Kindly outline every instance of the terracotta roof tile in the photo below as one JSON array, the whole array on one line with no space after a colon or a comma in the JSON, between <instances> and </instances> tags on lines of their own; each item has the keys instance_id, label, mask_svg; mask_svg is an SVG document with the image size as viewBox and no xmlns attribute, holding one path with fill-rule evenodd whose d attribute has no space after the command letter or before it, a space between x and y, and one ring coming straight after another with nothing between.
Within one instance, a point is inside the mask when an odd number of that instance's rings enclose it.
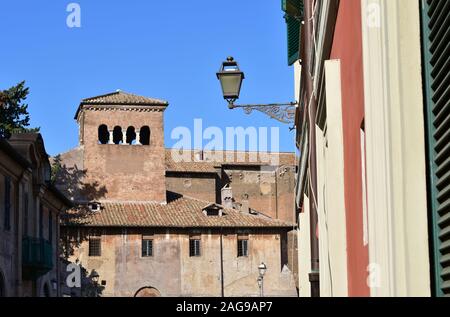
<instances>
[{"instance_id":1,"label":"terracotta roof tile","mask_svg":"<svg viewBox=\"0 0 450 317\"><path fill-rule=\"evenodd\" d=\"M164 109L168 106L168 102L164 100L159 99L140 96L133 94L120 91L115 92L111 93L83 99L78 107L74 118L77 119L79 114L82 109L87 108L97 108L97 106L103 109L106 108L115 108L123 106L136 107L151 107L160 109Z\"/></svg>"},{"instance_id":2,"label":"terracotta roof tile","mask_svg":"<svg viewBox=\"0 0 450 317\"><path fill-rule=\"evenodd\" d=\"M96 104L109 105L166 105L169 103L164 100L146 97L140 96L134 94L128 93L122 91L118 91L111 93L83 99L80 104L98 105Z\"/></svg>"},{"instance_id":3,"label":"terracotta roof tile","mask_svg":"<svg viewBox=\"0 0 450 317\"><path fill-rule=\"evenodd\" d=\"M94 213L82 208L70 210L63 218L63 224L70 226L71 225L93 227L143 227L208 228L218 227L231 228L286 228L294 226L292 224L260 215L245 214L233 209L223 209L223 216L207 216L203 213L203 209L209 203L204 201L186 197L176 196L171 199L166 205L153 202L102 202L102 210Z\"/></svg>"}]
</instances>

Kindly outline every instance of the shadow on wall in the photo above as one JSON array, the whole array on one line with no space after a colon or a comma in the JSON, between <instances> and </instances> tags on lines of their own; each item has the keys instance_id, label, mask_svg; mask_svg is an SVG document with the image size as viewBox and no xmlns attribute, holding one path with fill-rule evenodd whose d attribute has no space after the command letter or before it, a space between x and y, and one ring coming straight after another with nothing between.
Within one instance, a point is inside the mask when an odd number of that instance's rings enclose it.
<instances>
[{"instance_id":1,"label":"shadow on wall","mask_svg":"<svg viewBox=\"0 0 450 317\"><path fill-rule=\"evenodd\" d=\"M76 203L81 201L85 202L94 201L106 196L107 190L105 186L101 186L97 181L89 183L85 182L84 180L87 170L83 169L79 169L76 165L72 167L68 167L62 164L60 154L52 159L52 176L51 180L53 184L69 198Z\"/></svg>"},{"instance_id":2,"label":"shadow on wall","mask_svg":"<svg viewBox=\"0 0 450 317\"><path fill-rule=\"evenodd\" d=\"M77 261L74 263L64 259L61 259L62 275L61 281L63 282L62 293L64 297L101 297L105 287L98 282L98 274L94 269L90 272L85 268ZM70 267L69 271L67 266L75 264L79 267L79 271L77 272ZM75 274L79 274L79 283L77 286Z\"/></svg>"},{"instance_id":3,"label":"shadow on wall","mask_svg":"<svg viewBox=\"0 0 450 317\"><path fill-rule=\"evenodd\" d=\"M60 260L62 264L61 279L63 283L62 288L62 292L64 296L78 297L100 297L105 287L98 282L98 275L94 270L90 272L82 266L82 264L77 258L74 263L68 260L74 255L76 249L80 247L83 241L87 241L95 233L80 229L73 228L70 226L82 224L91 215L96 212L87 203L94 202L106 196L107 190L105 186L101 186L98 182L85 182L86 170L80 169L75 165L70 167L62 164L61 156L52 157L52 175L51 182L67 197L73 201L76 207L61 214L61 221L64 225L61 229L60 252ZM79 283L75 283L76 279L79 279Z\"/></svg>"}]
</instances>

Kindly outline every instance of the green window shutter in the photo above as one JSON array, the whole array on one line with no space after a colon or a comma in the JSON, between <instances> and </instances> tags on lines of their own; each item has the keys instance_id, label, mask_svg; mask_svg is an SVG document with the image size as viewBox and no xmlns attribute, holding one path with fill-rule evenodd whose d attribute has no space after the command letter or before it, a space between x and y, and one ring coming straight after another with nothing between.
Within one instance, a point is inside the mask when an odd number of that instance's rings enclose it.
<instances>
[{"instance_id":1,"label":"green window shutter","mask_svg":"<svg viewBox=\"0 0 450 317\"><path fill-rule=\"evenodd\" d=\"M281 0L282 10L286 13L284 17L286 22L287 28L287 42L288 60L288 64L291 65L300 58L300 37L301 21L303 17L303 0Z\"/></svg>"},{"instance_id":2,"label":"green window shutter","mask_svg":"<svg viewBox=\"0 0 450 317\"><path fill-rule=\"evenodd\" d=\"M436 286L436 296L450 296L450 0L421 0L422 12L424 73L425 93L426 99L425 112L427 119L427 140L428 146L430 181L430 187L431 217L433 228L434 277Z\"/></svg>"}]
</instances>

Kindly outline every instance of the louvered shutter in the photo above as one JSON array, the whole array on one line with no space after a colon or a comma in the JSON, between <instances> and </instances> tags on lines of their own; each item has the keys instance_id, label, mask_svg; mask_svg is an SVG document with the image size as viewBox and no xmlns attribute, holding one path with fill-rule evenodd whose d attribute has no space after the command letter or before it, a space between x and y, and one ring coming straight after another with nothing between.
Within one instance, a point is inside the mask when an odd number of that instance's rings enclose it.
<instances>
[{"instance_id":1,"label":"louvered shutter","mask_svg":"<svg viewBox=\"0 0 450 317\"><path fill-rule=\"evenodd\" d=\"M300 36L301 20L303 16L303 0L282 0L282 10L286 13L284 17L286 22L287 28L287 44L288 60L288 64L291 65L300 58Z\"/></svg>"},{"instance_id":2,"label":"louvered shutter","mask_svg":"<svg viewBox=\"0 0 450 317\"><path fill-rule=\"evenodd\" d=\"M430 190L431 209L431 217L433 225L433 246L436 288L437 296L450 296L450 0L422 0L423 50L425 77L426 109L429 152Z\"/></svg>"}]
</instances>

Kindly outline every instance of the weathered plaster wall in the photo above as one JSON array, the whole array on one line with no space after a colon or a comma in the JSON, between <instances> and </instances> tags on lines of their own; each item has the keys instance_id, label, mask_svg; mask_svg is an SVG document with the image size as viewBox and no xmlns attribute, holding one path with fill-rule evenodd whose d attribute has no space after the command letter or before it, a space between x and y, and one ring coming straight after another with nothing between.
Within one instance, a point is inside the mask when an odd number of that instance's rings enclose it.
<instances>
[{"instance_id":1,"label":"weathered plaster wall","mask_svg":"<svg viewBox=\"0 0 450 317\"><path fill-rule=\"evenodd\" d=\"M20 170L13 161L12 161L0 151L0 203L0 215L1 219L0 224L0 274L2 274L6 296L22 297L37 296L43 296L44 285L47 285L50 296L57 296L57 294L51 287L51 280L56 279L58 270L57 262L58 250L57 246L58 236L58 229L56 225L57 210L52 208L43 201L43 219L42 226L44 239L49 240L49 213L52 214L53 233L51 242L53 247L53 269L33 282L29 279L24 279L22 275L22 238L24 235L34 237L39 237L39 207L40 200L33 193L33 185L31 173ZM5 203L5 176L11 177L10 206L10 229L4 228ZM24 200L25 193L28 194L28 225L25 229ZM41 197L45 198L45 194Z\"/></svg>"},{"instance_id":2,"label":"weathered plaster wall","mask_svg":"<svg viewBox=\"0 0 450 317\"><path fill-rule=\"evenodd\" d=\"M73 261L78 258L83 266L90 272L93 268L100 274L100 280L106 280L106 286L102 296L133 296L141 287L154 287L164 296L221 296L220 233L203 230L201 233L193 233L201 236L201 257L189 257L189 232L173 231L168 232L156 231L153 236L153 241L154 252L152 257L141 258L141 231L137 230L128 231L117 229L103 230L102 241L102 257L88 257L88 241L84 239L69 260ZM296 296L295 282L291 272L285 269L282 273L283 266L286 262L286 254L281 255L281 248L282 240L286 241L286 234L279 232L269 232L254 234L249 234L249 257L237 257L237 232L225 232L222 238L223 248L223 262L224 296L258 296L259 292L257 281L258 271L258 266L261 262L265 262L268 268L265 278L265 296Z\"/></svg>"},{"instance_id":3,"label":"weathered plaster wall","mask_svg":"<svg viewBox=\"0 0 450 317\"><path fill-rule=\"evenodd\" d=\"M247 199L250 208L263 213L273 218L295 223L294 202L295 180L295 166L282 166L269 171L260 169L259 167L246 167L240 168L236 167L232 168L228 167L223 168L221 177L217 174L178 172L167 172L166 177L166 182L167 190L173 192L199 199L214 202L221 203L220 189L227 184L231 185L234 202L241 203Z\"/></svg>"},{"instance_id":4,"label":"weathered plaster wall","mask_svg":"<svg viewBox=\"0 0 450 317\"><path fill-rule=\"evenodd\" d=\"M214 174L186 173L168 173L166 177L166 185L168 191L210 202L215 202L220 203L220 190L218 186L218 176Z\"/></svg>"}]
</instances>

